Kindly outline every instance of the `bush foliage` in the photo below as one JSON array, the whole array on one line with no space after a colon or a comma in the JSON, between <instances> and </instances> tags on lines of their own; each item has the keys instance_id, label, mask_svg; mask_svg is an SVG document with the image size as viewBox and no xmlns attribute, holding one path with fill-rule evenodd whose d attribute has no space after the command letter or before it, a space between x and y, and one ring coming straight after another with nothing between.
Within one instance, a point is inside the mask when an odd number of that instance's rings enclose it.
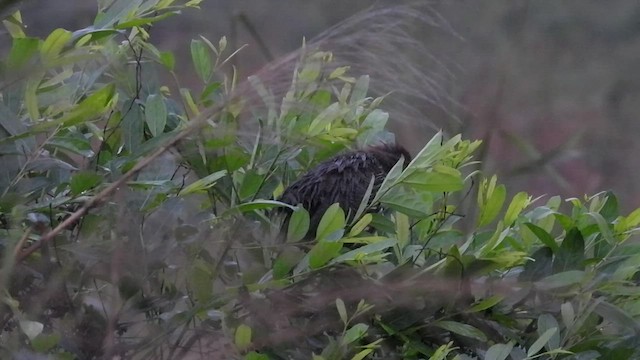
<instances>
[{"instance_id":1,"label":"bush foliage","mask_svg":"<svg viewBox=\"0 0 640 360\"><path fill-rule=\"evenodd\" d=\"M58 28L44 39L28 37L18 12L3 20L13 44L2 60L0 151L1 288L2 358L37 355L58 359L91 358L177 359L181 358L312 359L562 359L631 358L640 356L640 289L638 285L640 246L630 240L640 225L640 210L620 215L616 197L608 191L581 199L536 198L522 191L511 197L495 177L477 173L472 154L482 144L437 132L405 169L398 162L376 192L371 189L356 214L347 214L336 204L325 212L313 240L304 239L310 223L307 211L274 200L304 171L346 149L394 140L385 128L389 115L380 108L383 99L368 96L369 77L334 65L332 53L305 45L287 88L273 88L257 75L243 82L228 64L236 54L223 37L216 44L201 36L190 43L192 66L201 83L197 89L182 88L174 54L156 48L150 41L153 24L184 9L198 6L198 1L103 1L93 26L73 32ZM294 211L285 229L273 210L285 205Z\"/></svg>"}]
</instances>

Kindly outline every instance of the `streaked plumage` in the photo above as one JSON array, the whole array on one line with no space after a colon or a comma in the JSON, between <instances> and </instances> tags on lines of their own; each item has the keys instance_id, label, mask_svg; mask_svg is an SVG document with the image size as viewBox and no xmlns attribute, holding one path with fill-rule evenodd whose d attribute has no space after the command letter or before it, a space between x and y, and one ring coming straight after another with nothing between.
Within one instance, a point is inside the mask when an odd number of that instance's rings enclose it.
<instances>
[{"instance_id":1,"label":"streaked plumage","mask_svg":"<svg viewBox=\"0 0 640 360\"><path fill-rule=\"evenodd\" d=\"M292 205L301 204L309 213L311 218L309 231L309 235L314 234L322 216L329 206L338 202L346 214L354 215L357 210L370 183L372 177L374 177L374 194L392 167L403 157L405 166L411 161L411 156L402 146L393 144L383 144L341 154L319 164L286 188L279 200Z\"/></svg>"}]
</instances>

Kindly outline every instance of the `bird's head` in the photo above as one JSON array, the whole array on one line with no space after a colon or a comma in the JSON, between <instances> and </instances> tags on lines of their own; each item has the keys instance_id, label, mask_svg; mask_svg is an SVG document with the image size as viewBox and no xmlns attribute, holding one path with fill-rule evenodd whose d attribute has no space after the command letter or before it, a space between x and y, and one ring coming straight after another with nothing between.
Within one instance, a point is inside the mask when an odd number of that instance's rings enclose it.
<instances>
[{"instance_id":1,"label":"bird's head","mask_svg":"<svg viewBox=\"0 0 640 360\"><path fill-rule=\"evenodd\" d=\"M411 162L412 158L409 152L402 146L398 144L383 143L381 144L372 146L366 149L366 151L372 154L383 166L385 171L389 171L398 161L402 157L404 158L404 162L403 167L404 168Z\"/></svg>"}]
</instances>

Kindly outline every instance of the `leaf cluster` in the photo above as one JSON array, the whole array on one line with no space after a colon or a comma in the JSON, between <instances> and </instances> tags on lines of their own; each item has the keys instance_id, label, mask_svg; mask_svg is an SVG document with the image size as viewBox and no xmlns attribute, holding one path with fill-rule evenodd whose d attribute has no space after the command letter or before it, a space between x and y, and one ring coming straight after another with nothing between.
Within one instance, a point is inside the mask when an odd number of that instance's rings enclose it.
<instances>
[{"instance_id":1,"label":"leaf cluster","mask_svg":"<svg viewBox=\"0 0 640 360\"><path fill-rule=\"evenodd\" d=\"M215 44L202 36L190 42L191 67L200 82L195 90L181 87L175 56L152 45L153 24L182 10L198 6L198 1L102 1L93 26L73 32L58 28L44 39L29 37L17 12L3 21L12 37L12 47L0 62L3 76L0 92L0 244L1 262L0 358L19 352L62 359L110 357L179 359L198 351L202 358L280 359L291 358L338 359L537 359L632 358L638 355L640 247L632 240L640 225L640 210L620 215L616 196L609 191L580 199L536 198L522 191L511 197L495 176L484 177L475 170L474 153L481 144L439 132L406 165L396 164L377 189L371 183L356 213L348 215L338 203L326 210L312 239L305 238L311 222L307 210L276 201L287 186L308 169L342 151L394 140L385 127L390 115L380 108L384 98L368 96L369 76L352 76L347 67L335 67L332 53L306 45L286 89L272 88L267 80L254 75L243 83L229 61L242 53L230 49L224 36ZM293 212L285 227L277 213L284 206Z\"/></svg>"}]
</instances>

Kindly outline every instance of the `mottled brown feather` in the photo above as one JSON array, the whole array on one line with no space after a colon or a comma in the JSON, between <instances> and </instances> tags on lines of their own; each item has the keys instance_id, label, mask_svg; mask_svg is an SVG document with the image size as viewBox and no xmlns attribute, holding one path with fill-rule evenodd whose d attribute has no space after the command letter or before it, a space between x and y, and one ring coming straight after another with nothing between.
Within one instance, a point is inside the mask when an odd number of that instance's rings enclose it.
<instances>
[{"instance_id":1,"label":"mottled brown feather","mask_svg":"<svg viewBox=\"0 0 640 360\"><path fill-rule=\"evenodd\" d=\"M279 200L290 205L296 205L300 204L310 213L310 224L308 236L315 234L319 222L328 207L337 202L348 216L353 216L357 210L364 196L373 176L374 179L374 194L392 167L403 157L405 167L411 160L411 156L402 146L394 144L381 144L364 149L347 152L336 156L319 164L286 188Z\"/></svg>"}]
</instances>

